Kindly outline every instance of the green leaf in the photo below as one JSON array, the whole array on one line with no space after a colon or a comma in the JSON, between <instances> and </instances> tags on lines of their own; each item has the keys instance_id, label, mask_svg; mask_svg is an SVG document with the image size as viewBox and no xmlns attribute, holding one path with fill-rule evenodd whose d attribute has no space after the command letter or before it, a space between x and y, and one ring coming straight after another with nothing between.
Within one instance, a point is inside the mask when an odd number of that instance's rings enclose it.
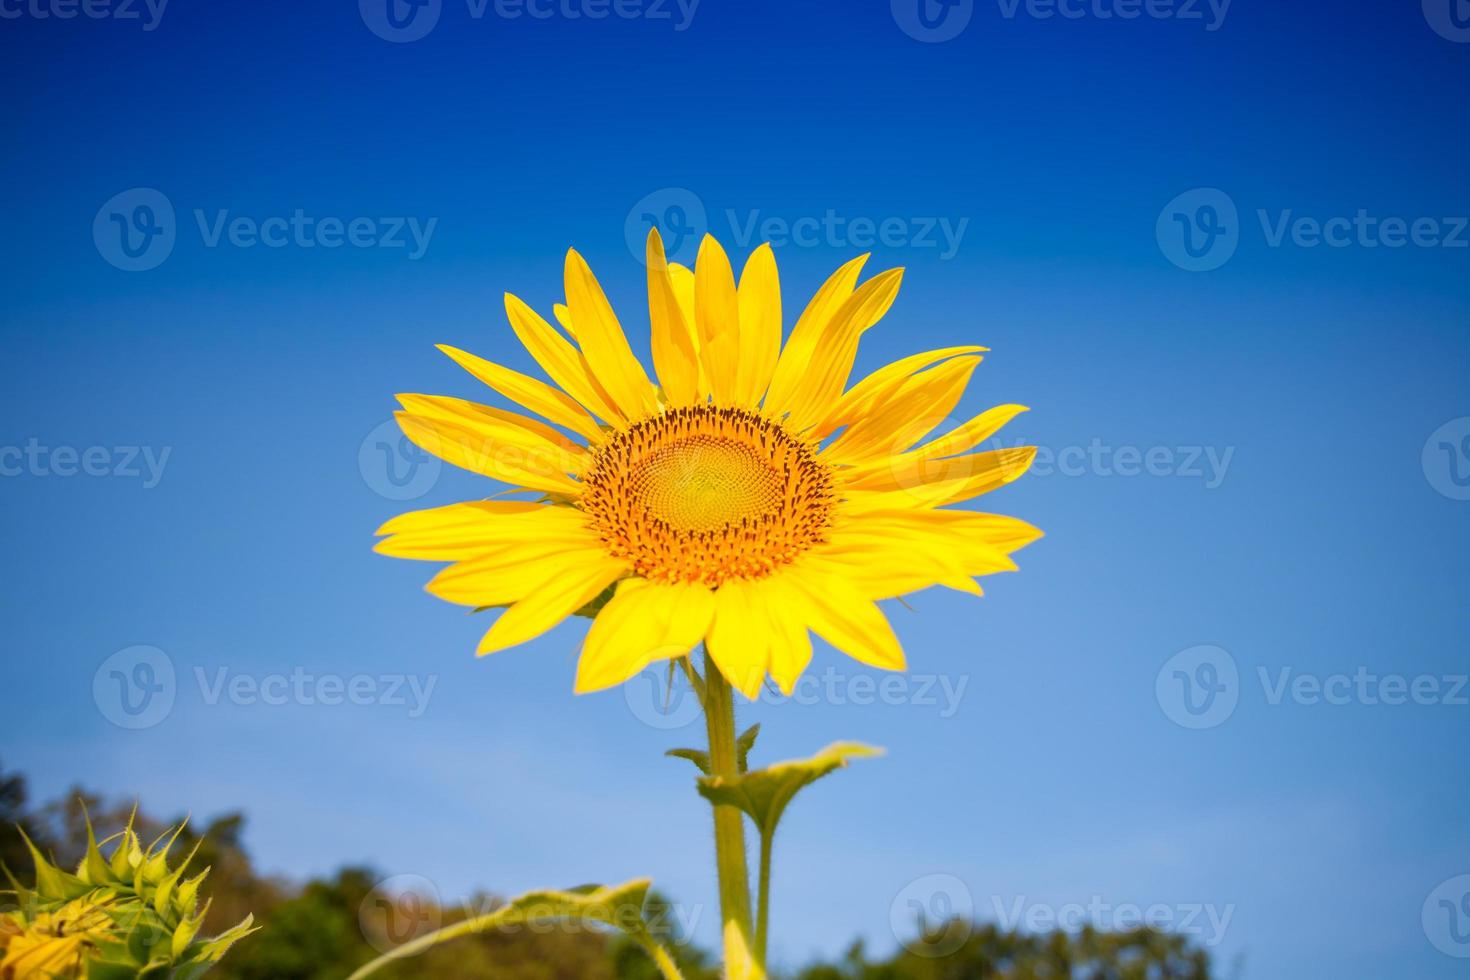
<instances>
[{"instance_id":1,"label":"green leaf","mask_svg":"<svg viewBox=\"0 0 1470 980\"><path fill-rule=\"evenodd\" d=\"M804 787L835 770L847 766L851 759L881 755L881 749L854 742L839 742L828 746L810 758L781 762L764 769L733 776L705 776L699 780L699 792L714 804L735 806L751 816L763 834L771 834L791 799Z\"/></svg>"},{"instance_id":2,"label":"green leaf","mask_svg":"<svg viewBox=\"0 0 1470 980\"><path fill-rule=\"evenodd\" d=\"M736 741L737 761L741 772L748 770L748 754L753 748L759 733L760 726L757 722L738 736ZM665 756L688 759L707 776L711 774L708 752L694 749L673 749L666 751Z\"/></svg>"},{"instance_id":3,"label":"green leaf","mask_svg":"<svg viewBox=\"0 0 1470 980\"><path fill-rule=\"evenodd\" d=\"M573 919L613 926L627 933L652 953L657 944L650 934L643 912L651 882L647 879L636 879L618 886L585 886L574 889L530 892L514 899L492 912L453 924L398 947L365 965L352 974L349 980L361 980L394 960L415 955L435 945L463 936L507 926L563 919Z\"/></svg>"}]
</instances>

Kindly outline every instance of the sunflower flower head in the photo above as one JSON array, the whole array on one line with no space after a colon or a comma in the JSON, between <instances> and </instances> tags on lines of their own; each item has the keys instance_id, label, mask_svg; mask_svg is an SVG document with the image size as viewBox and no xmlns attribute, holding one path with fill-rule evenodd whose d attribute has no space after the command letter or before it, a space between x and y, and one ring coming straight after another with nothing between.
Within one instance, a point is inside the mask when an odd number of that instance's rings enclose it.
<instances>
[{"instance_id":1,"label":"sunflower flower head","mask_svg":"<svg viewBox=\"0 0 1470 980\"><path fill-rule=\"evenodd\" d=\"M950 507L1013 481L1029 467L1035 449L977 449L1024 407L1001 405L935 436L933 432L956 406L985 348L965 345L915 354L849 384L861 336L885 315L898 293L902 269L859 280L866 255L844 264L819 288L784 338L780 284L770 246L755 249L738 278L720 244L706 236L693 269L667 262L656 230L646 252L654 384L584 259L570 250L565 267L566 304L555 308L558 330L512 294L505 298L510 325L551 384L451 347L440 348L474 376L532 416L442 396L400 395L399 423L410 441L445 460L541 498L480 500L403 514L380 528L379 552L448 563L427 585L441 599L477 608L506 607L478 646L482 655L536 638L578 610L596 609L576 672L578 692L614 687L656 660L684 655L702 642L731 684L753 698L768 675L788 694L812 657L812 632L865 665L902 670L905 654L876 601L938 585L980 595L976 577L1016 568L1009 555L1041 535L1023 520Z\"/></svg>"},{"instance_id":2,"label":"sunflower flower head","mask_svg":"<svg viewBox=\"0 0 1470 980\"><path fill-rule=\"evenodd\" d=\"M171 867L168 854L184 827L180 825L147 845L137 836L132 820L123 831L98 843L88 821L86 851L74 874L54 865L25 837L34 866L34 886L28 887L11 878L17 909L0 916L0 980L58 980L62 978L103 978L117 980L144 977L197 978L217 963L234 942L254 931L251 917L213 938L199 935L209 904L199 900L200 887L209 869L185 876L192 855Z\"/></svg>"}]
</instances>

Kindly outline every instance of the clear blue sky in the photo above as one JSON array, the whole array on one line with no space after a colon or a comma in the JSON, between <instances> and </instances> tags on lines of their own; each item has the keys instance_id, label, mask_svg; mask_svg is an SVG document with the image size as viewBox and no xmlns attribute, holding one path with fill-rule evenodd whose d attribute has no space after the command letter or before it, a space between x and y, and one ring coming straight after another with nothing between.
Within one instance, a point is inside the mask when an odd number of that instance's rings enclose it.
<instances>
[{"instance_id":1,"label":"clear blue sky","mask_svg":"<svg viewBox=\"0 0 1470 980\"><path fill-rule=\"evenodd\" d=\"M484 482L446 469L395 501L372 435L400 390L478 395L435 342L528 367L500 312L505 289L549 312L568 244L586 253L630 325L645 324L641 268L624 243L629 215L697 200L706 226L743 255L751 222L843 221L777 247L791 307L863 244L863 223L894 219L872 267L907 266L904 295L863 349L860 370L920 349L973 342L993 348L957 415L1016 400L1034 407L1005 433L1051 450L1055 465L984 501L1049 532L982 600L929 592L890 610L916 675L907 695L864 707L855 665L822 649L811 670L841 672L838 696L755 708L766 762L853 737L889 748L798 799L779 838L774 951L790 965L857 937L891 950L890 907L939 882L986 918L1023 910L1163 904L1180 920L1196 907L1230 916L1214 953L1244 978L1461 976L1465 961L1435 889L1470 870L1464 747L1470 712L1453 678L1470 670L1470 490L1470 247L1466 125L1470 48L1435 2L1317 7L1243 0L1195 19L1101 17L1127 0L1089 4L1078 19L986 2L926 33L911 9L882 2L703 3L659 17L516 18L446 0L425 37L400 43L372 4L168 4L158 19L56 19L47 0L0 0L6 289L0 307L0 537L5 542L3 761L51 795L78 781L162 812L247 810L249 847L265 869L302 877L355 861L431 878L445 896L651 875L715 933L707 815L685 766L659 753L697 739L695 727L661 731L624 694L570 695L578 624L486 661L470 654L483 625L421 592L429 568L372 555L371 530L397 511L486 494ZM425 711L394 704L267 704L210 695L220 669L253 682L278 674L436 678ZM149 728L120 729L104 710L113 654L138 644L159 648L175 670L173 709ZM413 217L425 247L328 247L333 219L374 242ZM1221 707L1190 715L1175 669L1190 681L1222 678ZM1439 694L1395 705L1389 676L1433 679ZM127 272L118 220L152 269ZM1333 225L1340 246L1317 244L1302 218ZM1313 680L1347 696L1310 704ZM1390 217L1420 233L1396 248ZM248 245L252 227L285 245Z\"/></svg>"}]
</instances>

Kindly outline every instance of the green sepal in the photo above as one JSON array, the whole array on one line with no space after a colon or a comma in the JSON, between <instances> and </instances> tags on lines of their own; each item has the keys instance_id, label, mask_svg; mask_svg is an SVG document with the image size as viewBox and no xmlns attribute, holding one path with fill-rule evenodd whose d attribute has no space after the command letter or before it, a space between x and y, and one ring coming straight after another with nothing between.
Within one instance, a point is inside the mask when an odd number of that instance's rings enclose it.
<instances>
[{"instance_id":1,"label":"green sepal","mask_svg":"<svg viewBox=\"0 0 1470 980\"><path fill-rule=\"evenodd\" d=\"M80 897L90 891L92 886L77 876L64 871L49 862L41 853L22 828L16 826L32 858L35 868L36 887L34 892L42 901L67 901Z\"/></svg>"},{"instance_id":2,"label":"green sepal","mask_svg":"<svg viewBox=\"0 0 1470 980\"><path fill-rule=\"evenodd\" d=\"M211 869L207 867L193 877L182 881L177 887L177 893L176 902L177 906L185 910L187 915L192 913L197 903L198 893L203 881L209 873Z\"/></svg>"},{"instance_id":3,"label":"green sepal","mask_svg":"<svg viewBox=\"0 0 1470 980\"><path fill-rule=\"evenodd\" d=\"M174 892L202 843L202 839L196 842L190 853L178 867L166 873L158 884L153 900L154 909L162 916L168 919L170 910L176 907L170 903L177 893L179 899L177 910L180 917L187 917L193 914L197 896L198 882L185 902L182 890Z\"/></svg>"},{"instance_id":4,"label":"green sepal","mask_svg":"<svg viewBox=\"0 0 1470 980\"><path fill-rule=\"evenodd\" d=\"M751 726L738 736L736 742L737 764L742 773L748 770L748 754L753 749L761 726L757 723ZM691 762L706 776L710 775L710 764L708 751L689 749L672 749L665 752L666 756L686 759Z\"/></svg>"},{"instance_id":5,"label":"green sepal","mask_svg":"<svg viewBox=\"0 0 1470 980\"><path fill-rule=\"evenodd\" d=\"M78 876L92 885L110 885L117 881L101 851L95 836L94 828L83 800L82 807L87 838L86 850L77 872Z\"/></svg>"},{"instance_id":6,"label":"green sepal","mask_svg":"<svg viewBox=\"0 0 1470 980\"><path fill-rule=\"evenodd\" d=\"M463 936L508 926L564 919L575 919L612 926L621 930L650 950L657 945L648 928L643 912L651 882L647 879L636 879L617 886L588 885L566 890L550 890L530 892L515 898L492 912L458 922L404 944L370 962L351 974L348 980L361 980L394 960L415 955L435 945Z\"/></svg>"},{"instance_id":7,"label":"green sepal","mask_svg":"<svg viewBox=\"0 0 1470 980\"><path fill-rule=\"evenodd\" d=\"M193 980L208 971L214 963L218 962L235 942L259 930L253 923L253 915L248 915L241 922L215 937L201 942L194 942L182 951L181 958L184 963L173 971L172 980Z\"/></svg>"},{"instance_id":8,"label":"green sepal","mask_svg":"<svg viewBox=\"0 0 1470 980\"><path fill-rule=\"evenodd\" d=\"M699 792L713 804L736 806L750 816L763 834L771 834L792 798L804 787L839 768L846 767L851 759L881 755L881 749L855 742L838 742L828 746L810 758L777 763L767 768L734 776L704 776L699 781Z\"/></svg>"},{"instance_id":9,"label":"green sepal","mask_svg":"<svg viewBox=\"0 0 1470 980\"><path fill-rule=\"evenodd\" d=\"M22 908L26 908L34 904L36 897L34 890L22 885L5 863L0 860L0 869L11 886L10 891L15 894L17 905Z\"/></svg>"},{"instance_id":10,"label":"green sepal","mask_svg":"<svg viewBox=\"0 0 1470 980\"><path fill-rule=\"evenodd\" d=\"M184 917L172 934L170 942L171 956L176 959L181 957L184 952L197 934L203 922L207 908L196 915Z\"/></svg>"},{"instance_id":11,"label":"green sepal","mask_svg":"<svg viewBox=\"0 0 1470 980\"><path fill-rule=\"evenodd\" d=\"M159 884L169 875L167 856L173 845L188 823L186 818L171 831L162 835L148 848L143 865L143 877L151 884Z\"/></svg>"},{"instance_id":12,"label":"green sepal","mask_svg":"<svg viewBox=\"0 0 1470 980\"><path fill-rule=\"evenodd\" d=\"M616 593L619 582L614 582L583 606L575 611L573 615L588 618L595 618L602 609L613 597Z\"/></svg>"}]
</instances>

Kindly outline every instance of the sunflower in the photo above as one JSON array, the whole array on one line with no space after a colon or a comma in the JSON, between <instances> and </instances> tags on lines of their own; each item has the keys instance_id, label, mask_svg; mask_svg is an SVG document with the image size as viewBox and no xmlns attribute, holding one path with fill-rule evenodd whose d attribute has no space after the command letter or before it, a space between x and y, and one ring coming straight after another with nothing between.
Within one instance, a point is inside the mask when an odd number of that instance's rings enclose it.
<instances>
[{"instance_id":1,"label":"sunflower","mask_svg":"<svg viewBox=\"0 0 1470 980\"><path fill-rule=\"evenodd\" d=\"M108 912L109 900L75 899L53 912L38 914L33 921L27 922L17 915L0 918L0 977L4 980L58 980L62 978L77 978L86 975L88 963L96 957L100 945L114 939L113 919Z\"/></svg>"},{"instance_id":2,"label":"sunflower","mask_svg":"<svg viewBox=\"0 0 1470 980\"><path fill-rule=\"evenodd\" d=\"M776 264L769 244L754 250L737 280L724 249L705 236L693 270L667 261L657 230L647 241L647 276L655 384L644 371L588 263L573 249L565 261L566 304L555 308L559 331L511 293L505 301L511 327L554 386L452 347L439 347L478 380L539 418L444 396L400 395L398 420L408 440L448 462L537 495L536 499L486 499L406 513L381 526L377 551L399 557L449 562L426 586L435 597L474 608L506 607L477 647L481 656L531 640L580 610L594 617L580 656L575 684L578 693L616 686L658 659L684 656L702 641L725 678L753 699L768 674L788 695L812 657L811 632L862 663L892 671L905 667L903 648L876 602L937 585L980 595L976 576L1016 569L1010 553L1040 537L1040 531L1016 518L949 508L1018 478L1032 462L1034 447L975 451L1024 407L1001 405L931 437L955 406L986 348L958 345L905 357L848 386L860 337L888 311L900 287L901 268L858 282L867 255L845 263L818 289L782 344L782 306Z\"/></svg>"}]
</instances>

